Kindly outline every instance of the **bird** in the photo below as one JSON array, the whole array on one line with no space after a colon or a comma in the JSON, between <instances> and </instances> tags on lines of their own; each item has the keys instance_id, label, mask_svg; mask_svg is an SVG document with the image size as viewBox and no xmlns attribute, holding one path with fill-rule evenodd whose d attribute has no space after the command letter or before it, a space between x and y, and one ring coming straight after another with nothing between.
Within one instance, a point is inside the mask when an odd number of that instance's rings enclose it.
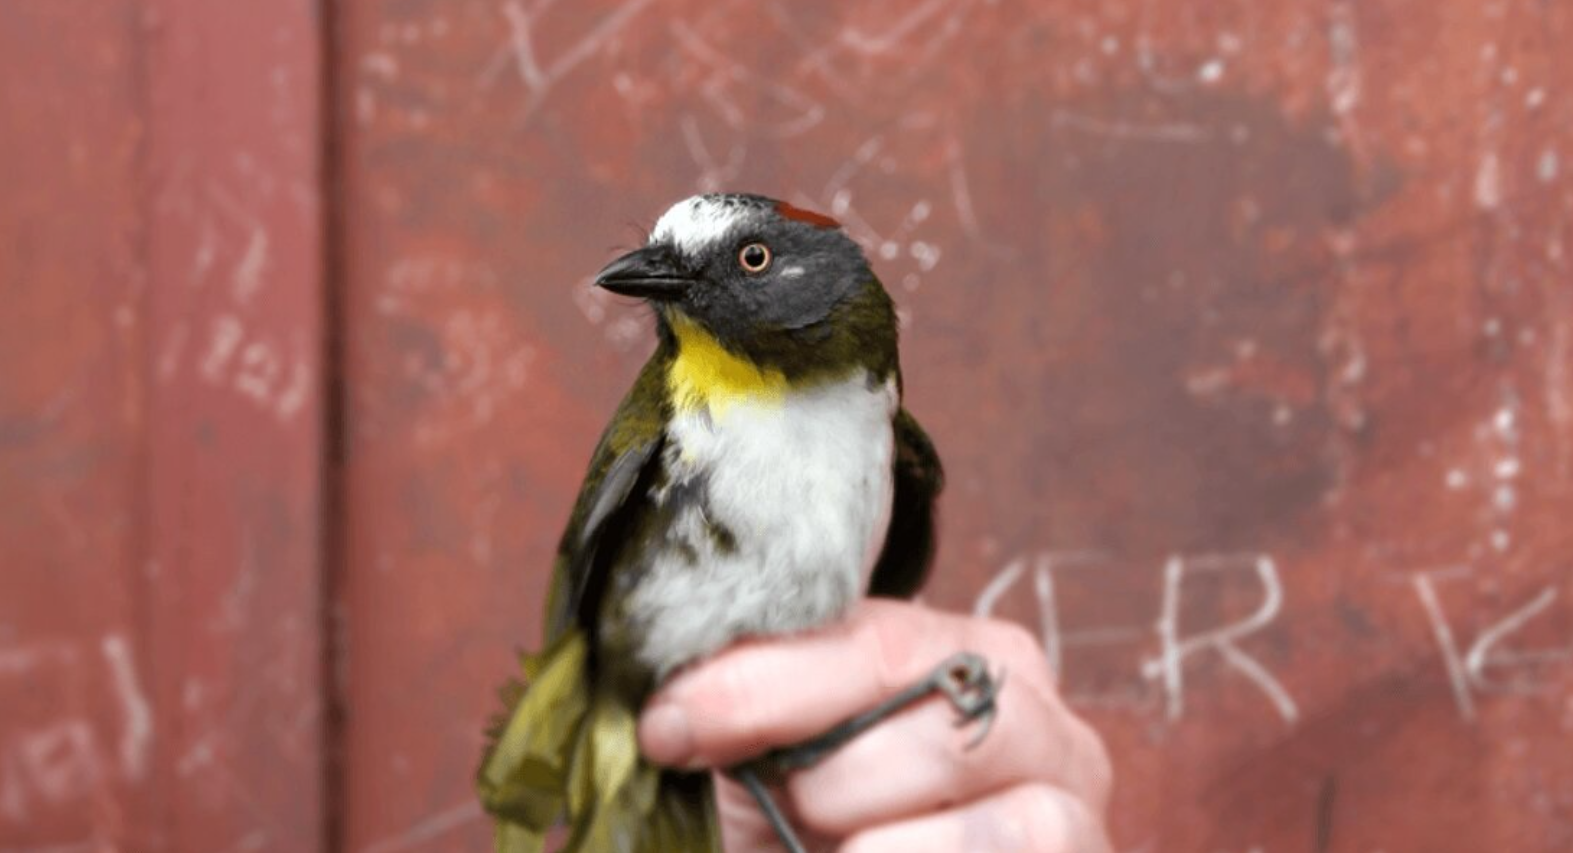
<instances>
[{"instance_id":1,"label":"bird","mask_svg":"<svg viewBox=\"0 0 1573 853\"><path fill-rule=\"evenodd\" d=\"M896 308L857 242L830 216L763 195L713 192L682 199L661 214L644 245L613 260L595 276L594 287L646 302L653 310L657 344L598 441L555 557L545 613L545 646L522 659L522 679L505 689L506 712L495 723L476 779L482 803L493 816L498 853L541 851L553 825L567 824L566 851L707 851L720 849L709 776L654 766L639 755L635 725L642 703L673 673L744 638L793 634L832 624L865 596L911 598L923 584L935 553L937 501L945 475L934 445L903 403ZM964 653L936 668L933 679L797 749L785 748L731 771L746 784L790 850L799 842L764 788L767 777L809 765L901 706L938 692L949 697L964 721L990 718L995 687L982 660Z\"/></svg>"}]
</instances>

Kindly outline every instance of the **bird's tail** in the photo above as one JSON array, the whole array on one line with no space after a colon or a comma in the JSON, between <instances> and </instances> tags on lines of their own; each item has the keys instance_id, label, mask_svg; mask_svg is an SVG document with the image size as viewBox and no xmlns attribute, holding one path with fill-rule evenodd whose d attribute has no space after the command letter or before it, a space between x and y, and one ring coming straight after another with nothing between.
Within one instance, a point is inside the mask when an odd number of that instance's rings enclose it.
<instances>
[{"instance_id":1,"label":"bird's tail","mask_svg":"<svg viewBox=\"0 0 1573 853\"><path fill-rule=\"evenodd\" d=\"M650 764L638 754L635 713L614 695L594 689L586 676L587 645L582 632L570 629L540 653L523 658L524 682L504 689L511 709L495 728L476 781L483 805L496 818L496 853L538 853L544 849L547 833L565 817L569 832L565 852L618 851L622 853L710 853L719 849L712 795L705 776L665 771Z\"/></svg>"}]
</instances>

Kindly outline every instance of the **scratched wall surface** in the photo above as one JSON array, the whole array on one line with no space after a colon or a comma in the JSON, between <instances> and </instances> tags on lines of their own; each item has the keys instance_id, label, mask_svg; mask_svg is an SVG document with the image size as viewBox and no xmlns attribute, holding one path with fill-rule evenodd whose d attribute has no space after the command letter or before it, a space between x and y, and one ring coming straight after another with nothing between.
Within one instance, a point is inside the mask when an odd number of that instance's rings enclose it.
<instances>
[{"instance_id":1,"label":"scratched wall surface","mask_svg":"<svg viewBox=\"0 0 1573 853\"><path fill-rule=\"evenodd\" d=\"M1555 851L1573 842L1573 299L1573 8L1546 2L830 0L370 0L207 3L196 0L0 3L0 548L0 850L319 850L330 836L366 853L484 848L487 833L469 788L481 732L518 647L534 644L551 551L596 436L651 345L645 314L587 289L588 276L678 197L710 188L761 190L839 216L865 246L903 310L908 402L937 439L950 473L933 604L1018 619L1040 634L1070 699L1108 736L1119 774L1112 820L1120 851ZM320 193L323 143L343 214L329 236ZM332 304L344 363L322 357L323 306ZM324 418L326 390L342 388L342 419ZM343 451L342 481L323 477L323 458ZM337 629L328 672L322 625Z\"/></svg>"},{"instance_id":2,"label":"scratched wall surface","mask_svg":"<svg viewBox=\"0 0 1573 853\"><path fill-rule=\"evenodd\" d=\"M932 430L951 471L934 604L996 612L1040 629L1074 702L1108 734L1120 776L1112 820L1122 851L1557 850L1573 848L1573 577L1573 286L1569 279L1573 184L1573 12L1564 3L1492 2L817 2L353 0L347 4L341 62L347 200L349 451L347 838L351 850L440 850L484 843L468 786L479 730L515 646L535 643L549 555L597 433L652 343L642 310L589 292L586 278L675 199L705 188L755 189L836 214L865 246L903 309L908 403Z\"/></svg>"},{"instance_id":3,"label":"scratched wall surface","mask_svg":"<svg viewBox=\"0 0 1573 853\"><path fill-rule=\"evenodd\" d=\"M0 848L9 851L168 850L312 850L323 833L318 449L320 430L319 32L310 3L209 4L196 0L66 2L23 0L0 4L0 424L0 545L5 574L0 606Z\"/></svg>"}]
</instances>

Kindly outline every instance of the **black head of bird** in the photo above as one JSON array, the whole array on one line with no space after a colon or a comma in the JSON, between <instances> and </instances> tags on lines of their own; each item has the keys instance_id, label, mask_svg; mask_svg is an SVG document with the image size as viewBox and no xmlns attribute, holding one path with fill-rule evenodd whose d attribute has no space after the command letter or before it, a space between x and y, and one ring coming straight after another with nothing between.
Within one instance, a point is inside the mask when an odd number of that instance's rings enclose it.
<instances>
[{"instance_id":1,"label":"black head of bird","mask_svg":"<svg viewBox=\"0 0 1573 853\"><path fill-rule=\"evenodd\" d=\"M616 259L597 275L595 284L611 292L644 298L654 306L666 326L679 334L702 331L726 350L764 369L780 370L789 377L844 367L854 361L871 361L882 373L895 368L895 322L890 303L861 250L834 219L762 195L728 194L696 196L670 207L653 228L648 245ZM860 353L841 343L850 337L865 349Z\"/></svg>"}]
</instances>

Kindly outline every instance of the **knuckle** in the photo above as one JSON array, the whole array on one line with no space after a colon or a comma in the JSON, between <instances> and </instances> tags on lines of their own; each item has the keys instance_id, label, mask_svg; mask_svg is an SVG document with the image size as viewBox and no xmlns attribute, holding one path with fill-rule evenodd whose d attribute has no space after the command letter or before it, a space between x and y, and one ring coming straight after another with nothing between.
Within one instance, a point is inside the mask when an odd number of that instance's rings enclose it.
<instances>
[{"instance_id":1,"label":"knuckle","mask_svg":"<svg viewBox=\"0 0 1573 853\"><path fill-rule=\"evenodd\" d=\"M1030 677L1046 676L1048 672L1047 658L1040 640L1019 623L1003 620L995 620L989 623L987 641L993 653L1002 659L998 662L1011 670L1013 675L1018 674Z\"/></svg>"},{"instance_id":2,"label":"knuckle","mask_svg":"<svg viewBox=\"0 0 1573 853\"><path fill-rule=\"evenodd\" d=\"M924 622L929 616L919 608L905 608L902 614L883 611L860 627L858 635L867 650L875 681L881 694L889 694L905 688L939 662L918 660L926 629Z\"/></svg>"},{"instance_id":3,"label":"knuckle","mask_svg":"<svg viewBox=\"0 0 1573 853\"><path fill-rule=\"evenodd\" d=\"M1046 653L1040 639L1020 624L1003 620L992 620L983 625L978 640L993 669L1002 670L1007 680L1017 687L1010 690L1020 698L1020 688L1024 686L1029 694L1051 708L1058 704L1056 678L1050 667Z\"/></svg>"},{"instance_id":4,"label":"knuckle","mask_svg":"<svg viewBox=\"0 0 1573 853\"><path fill-rule=\"evenodd\" d=\"M1059 694L1056 675L1051 668L1042 639L1018 623L1004 620L993 620L985 626L986 635L982 640L987 643L996 666L1003 668L1010 683L1028 686L1032 694L1050 709L1058 709L1063 703Z\"/></svg>"},{"instance_id":5,"label":"knuckle","mask_svg":"<svg viewBox=\"0 0 1573 853\"><path fill-rule=\"evenodd\" d=\"M811 831L834 836L843 835L857 827L849 818L848 802L844 791L831 795L831 786L817 784L815 774L811 771L795 774L786 781L787 792L797 819Z\"/></svg>"},{"instance_id":6,"label":"knuckle","mask_svg":"<svg viewBox=\"0 0 1573 853\"><path fill-rule=\"evenodd\" d=\"M754 732L764 725L764 709L761 703L762 693L751 668L735 657L724 657L707 663L708 671L702 672L702 686L687 697L691 720L695 721L695 735L703 738L708 734L710 740L720 740Z\"/></svg>"}]
</instances>

